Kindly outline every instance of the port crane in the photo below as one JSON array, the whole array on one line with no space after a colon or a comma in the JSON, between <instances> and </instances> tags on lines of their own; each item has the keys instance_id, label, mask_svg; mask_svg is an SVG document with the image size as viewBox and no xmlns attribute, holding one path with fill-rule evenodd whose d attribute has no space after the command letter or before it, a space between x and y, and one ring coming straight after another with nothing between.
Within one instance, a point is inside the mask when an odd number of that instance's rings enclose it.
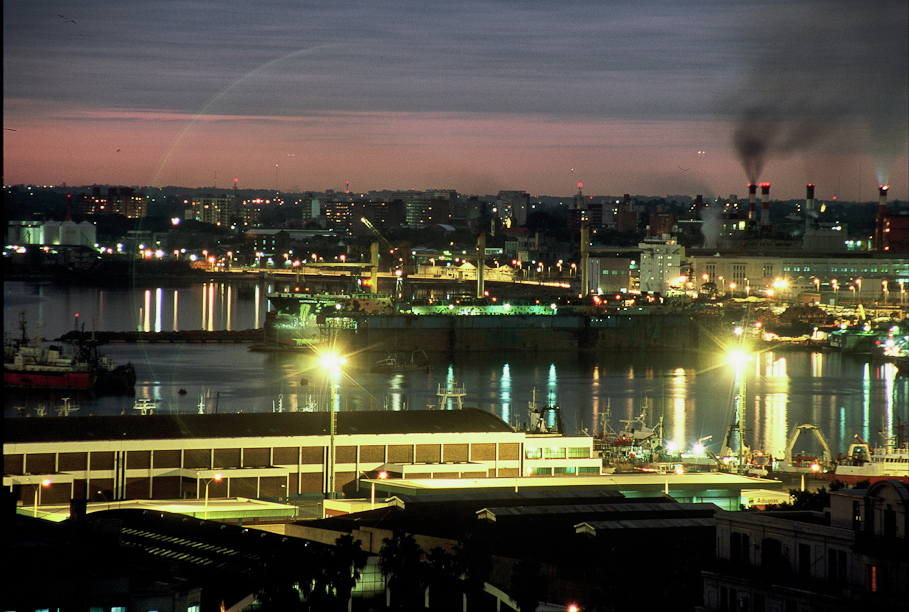
<instances>
[{"instance_id":1,"label":"port crane","mask_svg":"<svg viewBox=\"0 0 909 612\"><path fill-rule=\"evenodd\" d=\"M391 256L397 250L367 218L361 216L361 222L368 227L377 240L371 244L370 285L370 289L372 293L378 293L378 276L379 254L378 250L380 245L386 249ZM396 278L396 288L395 293L400 296L402 288L403 274L399 269L395 274Z\"/></svg>"}]
</instances>

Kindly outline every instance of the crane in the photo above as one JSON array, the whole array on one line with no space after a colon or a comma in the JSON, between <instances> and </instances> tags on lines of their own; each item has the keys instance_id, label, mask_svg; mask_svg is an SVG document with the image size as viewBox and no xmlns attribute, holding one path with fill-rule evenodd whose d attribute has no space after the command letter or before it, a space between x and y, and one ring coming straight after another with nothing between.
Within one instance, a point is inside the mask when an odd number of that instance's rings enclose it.
<instances>
[{"instance_id":1,"label":"crane","mask_svg":"<svg viewBox=\"0 0 909 612\"><path fill-rule=\"evenodd\" d=\"M395 249L388 241L370 221L363 216L360 221L367 226L371 231L377 239L391 254Z\"/></svg>"}]
</instances>

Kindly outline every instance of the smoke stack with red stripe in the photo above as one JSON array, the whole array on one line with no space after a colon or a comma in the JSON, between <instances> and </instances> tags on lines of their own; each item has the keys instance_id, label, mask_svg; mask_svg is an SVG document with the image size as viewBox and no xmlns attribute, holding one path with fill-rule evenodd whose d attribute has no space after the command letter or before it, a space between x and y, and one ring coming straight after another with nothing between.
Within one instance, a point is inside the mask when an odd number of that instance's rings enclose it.
<instances>
[{"instance_id":1,"label":"smoke stack with red stripe","mask_svg":"<svg viewBox=\"0 0 909 612\"><path fill-rule=\"evenodd\" d=\"M889 185L879 185L879 199L878 222L877 251L885 251L884 238L884 233L886 222L887 210L887 192L889 188Z\"/></svg>"},{"instance_id":2,"label":"smoke stack with red stripe","mask_svg":"<svg viewBox=\"0 0 909 612\"><path fill-rule=\"evenodd\" d=\"M757 185L750 183L748 185L749 200L748 213L748 220L752 221L755 219L756 207L756 197Z\"/></svg>"},{"instance_id":3,"label":"smoke stack with red stripe","mask_svg":"<svg viewBox=\"0 0 909 612\"><path fill-rule=\"evenodd\" d=\"M806 187L805 220L806 226L806 230L811 228L812 223L812 219L815 215L814 210L814 198L815 184L807 184Z\"/></svg>"},{"instance_id":4,"label":"smoke stack with red stripe","mask_svg":"<svg viewBox=\"0 0 909 612\"><path fill-rule=\"evenodd\" d=\"M761 190L762 194L761 201L761 213L760 226L770 226L769 205L769 199L770 183L761 183Z\"/></svg>"}]
</instances>

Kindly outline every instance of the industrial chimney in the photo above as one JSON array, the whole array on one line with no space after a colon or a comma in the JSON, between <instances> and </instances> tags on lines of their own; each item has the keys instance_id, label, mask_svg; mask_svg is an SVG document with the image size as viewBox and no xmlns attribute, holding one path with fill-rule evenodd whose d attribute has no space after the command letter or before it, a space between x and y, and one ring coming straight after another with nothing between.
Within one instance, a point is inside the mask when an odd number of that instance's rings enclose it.
<instances>
[{"instance_id":1,"label":"industrial chimney","mask_svg":"<svg viewBox=\"0 0 909 612\"><path fill-rule=\"evenodd\" d=\"M761 189L762 193L761 200L761 213L760 226L770 226L769 205L769 199L770 183L761 183Z\"/></svg>"},{"instance_id":2,"label":"industrial chimney","mask_svg":"<svg viewBox=\"0 0 909 612\"><path fill-rule=\"evenodd\" d=\"M749 200L748 215L748 221L754 221L756 214L756 195L757 185L750 183L748 185Z\"/></svg>"},{"instance_id":3,"label":"industrial chimney","mask_svg":"<svg viewBox=\"0 0 909 612\"><path fill-rule=\"evenodd\" d=\"M812 224L812 219L814 212L814 184L808 184L806 187L805 221L806 230L810 229Z\"/></svg>"},{"instance_id":4,"label":"industrial chimney","mask_svg":"<svg viewBox=\"0 0 909 612\"><path fill-rule=\"evenodd\" d=\"M886 224L887 192L889 188L889 185L879 185L879 206L877 223L878 227L877 238L877 251L885 251L884 238L884 232Z\"/></svg>"}]
</instances>

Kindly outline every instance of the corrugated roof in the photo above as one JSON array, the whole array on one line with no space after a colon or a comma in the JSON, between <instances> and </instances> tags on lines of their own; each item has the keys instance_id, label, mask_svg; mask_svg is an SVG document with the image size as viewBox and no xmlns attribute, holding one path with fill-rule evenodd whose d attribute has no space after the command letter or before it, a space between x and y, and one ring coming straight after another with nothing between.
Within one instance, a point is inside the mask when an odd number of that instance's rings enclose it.
<instances>
[{"instance_id":1,"label":"corrugated roof","mask_svg":"<svg viewBox=\"0 0 909 612\"><path fill-rule=\"evenodd\" d=\"M643 519L608 521L590 521L578 526L581 529L586 526L595 531L599 531L629 529L653 529L676 528L705 527L716 527L716 520L713 518L662 518L658 519Z\"/></svg>"},{"instance_id":2,"label":"corrugated roof","mask_svg":"<svg viewBox=\"0 0 909 612\"><path fill-rule=\"evenodd\" d=\"M329 412L287 412L279 413L193 414L173 414L100 416L4 418L3 443L65 442L103 440L147 440L216 438L229 437L292 437L330 434ZM416 434L435 433L490 433L513 432L513 428L492 413L474 408L459 410L369 411L337 412L336 435Z\"/></svg>"},{"instance_id":3,"label":"corrugated roof","mask_svg":"<svg viewBox=\"0 0 909 612\"><path fill-rule=\"evenodd\" d=\"M523 506L489 507L484 510L497 516L523 516L565 514L598 513L609 514L632 513L636 514L645 513L670 513L697 512L712 513L715 509L711 504L697 503L674 503L668 499L663 503L654 503L650 501L643 503L578 504Z\"/></svg>"}]
</instances>

